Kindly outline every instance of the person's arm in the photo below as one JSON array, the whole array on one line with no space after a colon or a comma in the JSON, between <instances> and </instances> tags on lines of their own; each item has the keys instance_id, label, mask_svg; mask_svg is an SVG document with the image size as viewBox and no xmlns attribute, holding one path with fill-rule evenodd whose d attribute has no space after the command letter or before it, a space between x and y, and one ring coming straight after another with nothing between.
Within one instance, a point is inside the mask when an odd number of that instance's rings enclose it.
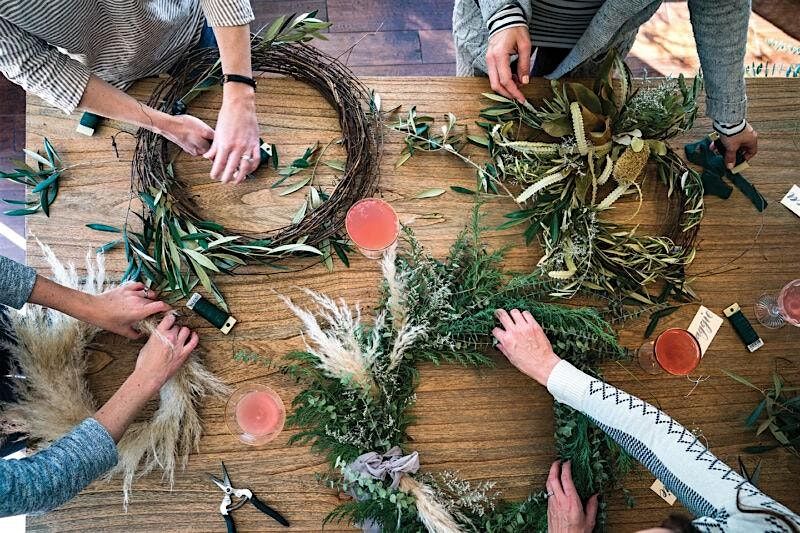
<instances>
[{"instance_id":1,"label":"person's arm","mask_svg":"<svg viewBox=\"0 0 800 533\"><path fill-rule=\"evenodd\" d=\"M102 408L94 416L83 421L68 434L54 442L51 446L27 458L16 460L0 460L0 517L22 514L47 512L63 504L116 464L117 460L116 444L143 407L178 370L198 344L198 336L187 328L176 326L174 315L170 314L163 319L140 353L134 371Z\"/></svg>"},{"instance_id":2,"label":"person's arm","mask_svg":"<svg viewBox=\"0 0 800 533\"><path fill-rule=\"evenodd\" d=\"M133 339L142 336L135 328L137 323L152 315L169 311L171 306L162 301L155 300L155 293L148 290L141 282L127 283L99 294L95 295L68 288L41 276L35 276L35 282L27 300L31 303L58 310L82 321L90 323L105 330Z\"/></svg>"},{"instance_id":3,"label":"person's arm","mask_svg":"<svg viewBox=\"0 0 800 533\"><path fill-rule=\"evenodd\" d=\"M478 4L487 27L488 41L486 60L490 84L493 90L504 96L523 102L527 101L518 87L529 84L532 48L528 25L529 16L517 0L481 0ZM514 55L518 57L516 74L511 72L511 62Z\"/></svg>"},{"instance_id":4,"label":"person's arm","mask_svg":"<svg viewBox=\"0 0 800 533\"><path fill-rule=\"evenodd\" d=\"M198 118L186 114L172 115L159 111L140 102L124 92L92 74L89 78L80 97L78 107L97 115L129 123L161 135L177 145L191 155L201 155L207 151L214 136L214 130Z\"/></svg>"},{"instance_id":5,"label":"person's arm","mask_svg":"<svg viewBox=\"0 0 800 533\"><path fill-rule=\"evenodd\" d=\"M498 310L498 316L503 326L492 331L500 343L498 347L517 368L547 387L556 400L584 413L628 452L652 472L698 518L694 523L729 528L736 531L759 531L766 525L768 516L761 513L744 513L739 510L736 498L746 508L776 511L800 524L799 517L760 491L708 451L694 434L655 407L640 399L586 374L555 354L541 327L528 312Z\"/></svg>"},{"instance_id":6,"label":"person's arm","mask_svg":"<svg viewBox=\"0 0 800 533\"><path fill-rule=\"evenodd\" d=\"M31 268L6 257L0 255L0 304L19 309L28 301L37 277L35 270Z\"/></svg>"},{"instance_id":7,"label":"person's arm","mask_svg":"<svg viewBox=\"0 0 800 533\"><path fill-rule=\"evenodd\" d=\"M744 77L744 63L751 6L750 0L734 0L723 2L712 0L688 0L688 6L704 80L706 96L706 113L714 122L714 128L720 135L720 140L727 149L725 157L727 168L734 168L737 151L742 150L747 161L757 154L757 133L746 121L747 98Z\"/></svg>"},{"instance_id":8,"label":"person's arm","mask_svg":"<svg viewBox=\"0 0 800 533\"><path fill-rule=\"evenodd\" d=\"M210 148L203 156L213 161L211 177L224 183L238 183L244 180L248 174L256 170L260 161L259 128L255 110L255 89L247 84L236 82L230 82L223 85L223 100L215 129L215 138ZM218 44L223 73L244 76L252 79L250 22L255 19L250 4L247 0L202 0L201 5L209 24L213 29Z\"/></svg>"}]
</instances>

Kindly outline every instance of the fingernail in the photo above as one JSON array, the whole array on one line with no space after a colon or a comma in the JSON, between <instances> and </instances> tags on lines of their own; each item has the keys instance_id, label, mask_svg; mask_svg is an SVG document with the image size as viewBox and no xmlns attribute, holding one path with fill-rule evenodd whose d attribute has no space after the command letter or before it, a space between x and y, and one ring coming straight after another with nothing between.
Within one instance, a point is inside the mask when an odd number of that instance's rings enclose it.
<instances>
[{"instance_id":1,"label":"fingernail","mask_svg":"<svg viewBox=\"0 0 800 533\"><path fill-rule=\"evenodd\" d=\"M522 79L523 84L528 84L530 79L528 75L524 75Z\"/></svg>"},{"instance_id":2,"label":"fingernail","mask_svg":"<svg viewBox=\"0 0 800 533\"><path fill-rule=\"evenodd\" d=\"M733 170L734 166L734 164L730 163L729 163L726 165L729 170Z\"/></svg>"}]
</instances>

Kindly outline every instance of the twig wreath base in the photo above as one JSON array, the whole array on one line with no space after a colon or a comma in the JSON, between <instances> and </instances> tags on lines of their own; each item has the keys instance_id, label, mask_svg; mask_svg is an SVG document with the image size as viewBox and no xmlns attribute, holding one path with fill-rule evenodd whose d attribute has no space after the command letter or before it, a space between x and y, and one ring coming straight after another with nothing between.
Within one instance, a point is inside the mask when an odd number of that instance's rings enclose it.
<instances>
[{"instance_id":1,"label":"twig wreath base","mask_svg":"<svg viewBox=\"0 0 800 533\"><path fill-rule=\"evenodd\" d=\"M305 83L316 89L337 112L342 136L342 146L347 156L343 174L334 190L296 223L259 234L232 234L219 224L205 219L171 164L170 145L162 136L143 129L138 132L132 168L132 182L143 204L141 232L126 226L123 238L128 264L125 279L143 279L164 293L174 293L177 298L188 296L198 282L226 309L225 301L211 278L215 273L232 271L240 265L261 263L272 264L292 255L330 257L334 252L341 257L345 241L340 236L347 210L355 202L374 193L378 183L382 128L379 107L372 95L342 63L305 43L330 24L308 14L280 17L252 40L252 65L254 71L284 75ZM184 111L193 98L205 91L218 88L221 66L216 49L205 49L194 53L156 88L148 104L168 113Z\"/></svg>"},{"instance_id":2,"label":"twig wreath base","mask_svg":"<svg viewBox=\"0 0 800 533\"><path fill-rule=\"evenodd\" d=\"M501 307L527 309L543 325L557 352L586 372L598 377L601 361L625 357L610 327L594 309L568 307L547 303L548 289L541 279L532 275L510 275L499 267L503 253L487 251L481 239L482 229L477 207L471 225L454 243L446 260L440 261L427 254L408 229L405 234L407 250L397 255L394 248L383 257L383 294L372 325L363 322L358 307L306 290L317 307L316 314L284 300L301 321L307 350L288 354L292 362L282 369L306 386L293 401L294 410L286 422L300 430L289 443L311 443L312 449L325 455L332 472L323 479L331 489L349 493L354 499L336 508L325 521L344 521L387 532L516 532L547 531L546 496L540 491L517 503L499 500L491 482L473 485L452 472L419 472L420 457L406 449L420 362L461 364L474 367L493 365L493 360L484 354L492 343L489 333L496 324L494 310ZM572 461L575 483L584 498L598 492L607 495L631 466L631 459L612 440L581 413L555 403L555 445L560 458ZM598 524L601 531L606 521L606 505L601 499Z\"/></svg>"},{"instance_id":3,"label":"twig wreath base","mask_svg":"<svg viewBox=\"0 0 800 533\"><path fill-rule=\"evenodd\" d=\"M25 433L36 448L45 447L68 432L85 419L94 415L97 405L89 389L86 378L87 367L86 350L100 329L54 310L28 304L22 310L9 312L8 318L14 340L6 346L12 355L16 374L25 376L24 380L13 381L17 403L0 404L0 428L9 433ZM126 509L134 480L154 470L162 470L171 487L176 464L184 467L189 454L197 449L202 431L202 425L197 410L202 399L209 397L222 399L230 393L228 387L206 369L197 355L192 355L182 369L161 389L159 406L150 420L133 423L117 445L118 463L105 477L110 479L118 475L122 477L123 503ZM81 278L73 265L64 266L47 246L42 246L44 255L54 275L53 279L61 285L91 294L100 294L106 287L104 261L102 253L93 258L87 256L85 277Z\"/></svg>"}]
</instances>

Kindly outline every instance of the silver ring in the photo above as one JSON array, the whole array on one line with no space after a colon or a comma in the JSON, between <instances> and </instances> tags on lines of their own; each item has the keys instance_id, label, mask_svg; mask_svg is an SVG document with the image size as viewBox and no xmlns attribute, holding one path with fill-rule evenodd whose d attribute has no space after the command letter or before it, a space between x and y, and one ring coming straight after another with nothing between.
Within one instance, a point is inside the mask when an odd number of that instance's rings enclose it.
<instances>
[{"instance_id":1,"label":"silver ring","mask_svg":"<svg viewBox=\"0 0 800 533\"><path fill-rule=\"evenodd\" d=\"M148 298L149 296L149 290L148 288L144 288L143 290L143 294L145 298Z\"/></svg>"},{"instance_id":2,"label":"silver ring","mask_svg":"<svg viewBox=\"0 0 800 533\"><path fill-rule=\"evenodd\" d=\"M550 499L548 498L554 495L554 492L552 491L548 491L545 496L546 499Z\"/></svg>"},{"instance_id":3,"label":"silver ring","mask_svg":"<svg viewBox=\"0 0 800 533\"><path fill-rule=\"evenodd\" d=\"M243 155L242 154L241 159L249 162L253 161L253 158L251 156L247 155Z\"/></svg>"}]
</instances>

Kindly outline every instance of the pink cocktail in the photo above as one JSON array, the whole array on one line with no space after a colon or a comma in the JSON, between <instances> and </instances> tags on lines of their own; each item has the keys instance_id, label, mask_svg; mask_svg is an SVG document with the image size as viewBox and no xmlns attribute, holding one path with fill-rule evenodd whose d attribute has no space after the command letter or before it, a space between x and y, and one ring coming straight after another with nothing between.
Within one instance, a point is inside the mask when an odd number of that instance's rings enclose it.
<instances>
[{"instance_id":1,"label":"pink cocktail","mask_svg":"<svg viewBox=\"0 0 800 533\"><path fill-rule=\"evenodd\" d=\"M778 305L781 311L783 318L789 323L795 326L800 326L800 279L788 283L782 290L778 298Z\"/></svg>"},{"instance_id":2,"label":"pink cocktail","mask_svg":"<svg viewBox=\"0 0 800 533\"><path fill-rule=\"evenodd\" d=\"M272 440L282 431L285 421L285 409L282 401L275 391L268 387L258 384L248 384L235 391L229 400L226 409L226 422L230 431L246 444L256 445L263 444Z\"/></svg>"},{"instance_id":3,"label":"pink cocktail","mask_svg":"<svg viewBox=\"0 0 800 533\"><path fill-rule=\"evenodd\" d=\"M399 221L396 212L387 202L377 198L367 198L359 201L352 206L346 215L345 226L349 237L366 257L375 259L380 258L384 251L395 243L399 234Z\"/></svg>"}]
</instances>

